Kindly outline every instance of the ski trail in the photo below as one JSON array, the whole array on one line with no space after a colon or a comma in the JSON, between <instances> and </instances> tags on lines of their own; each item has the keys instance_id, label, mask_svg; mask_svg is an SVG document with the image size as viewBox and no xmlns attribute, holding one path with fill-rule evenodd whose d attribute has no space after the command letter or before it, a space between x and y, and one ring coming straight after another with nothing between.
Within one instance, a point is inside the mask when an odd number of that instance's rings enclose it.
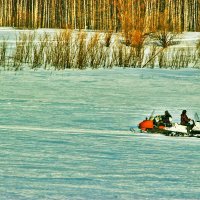
<instances>
[{"instance_id":1,"label":"ski trail","mask_svg":"<svg viewBox=\"0 0 200 200\"><path fill-rule=\"evenodd\" d=\"M24 131L35 131L52 132L59 132L71 134L82 133L82 134L87 133L94 133L101 134L99 133L114 134L128 134L131 132L128 130L104 130L90 129L72 128L57 128L41 127L23 126L4 125L0 125L0 130L7 130Z\"/></svg>"}]
</instances>

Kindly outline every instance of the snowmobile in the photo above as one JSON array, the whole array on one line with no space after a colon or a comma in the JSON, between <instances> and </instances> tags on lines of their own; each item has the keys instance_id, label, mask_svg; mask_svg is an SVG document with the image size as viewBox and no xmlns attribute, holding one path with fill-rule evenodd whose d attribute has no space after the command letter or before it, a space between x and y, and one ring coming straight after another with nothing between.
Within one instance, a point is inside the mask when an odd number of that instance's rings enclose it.
<instances>
[{"instance_id":1,"label":"snowmobile","mask_svg":"<svg viewBox=\"0 0 200 200\"><path fill-rule=\"evenodd\" d=\"M140 131L141 132L154 133L158 133L163 134L167 136L179 136L196 137L200 137L200 120L197 113L195 113L195 120L191 120L192 123L188 126L185 126L177 123L173 123L171 118L169 124L166 124L162 122L162 116L160 115L153 116L153 115L139 123L138 127ZM131 131L134 131L133 127L132 129L131 127Z\"/></svg>"}]
</instances>

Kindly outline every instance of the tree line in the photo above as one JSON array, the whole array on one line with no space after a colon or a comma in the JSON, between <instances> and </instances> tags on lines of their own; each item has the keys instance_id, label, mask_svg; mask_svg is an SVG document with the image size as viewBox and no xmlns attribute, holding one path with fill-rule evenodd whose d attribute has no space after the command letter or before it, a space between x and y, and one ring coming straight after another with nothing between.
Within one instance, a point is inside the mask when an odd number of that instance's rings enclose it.
<instances>
[{"instance_id":1,"label":"tree line","mask_svg":"<svg viewBox=\"0 0 200 200\"><path fill-rule=\"evenodd\" d=\"M119 31L127 29L141 30L146 32L150 32L163 29L164 28L170 31L200 31L200 0L0 0L0 26L9 26L25 28L64 28L81 29L104 30L108 30Z\"/></svg>"}]
</instances>

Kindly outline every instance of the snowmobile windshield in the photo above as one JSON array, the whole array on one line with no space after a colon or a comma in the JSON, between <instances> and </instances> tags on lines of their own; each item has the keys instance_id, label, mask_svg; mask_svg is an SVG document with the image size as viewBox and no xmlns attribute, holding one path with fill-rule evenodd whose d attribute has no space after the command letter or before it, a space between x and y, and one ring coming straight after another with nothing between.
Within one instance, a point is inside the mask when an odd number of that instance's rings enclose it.
<instances>
[{"instance_id":1,"label":"snowmobile windshield","mask_svg":"<svg viewBox=\"0 0 200 200\"><path fill-rule=\"evenodd\" d=\"M200 122L200 119L197 113L195 113L194 117L195 121Z\"/></svg>"}]
</instances>

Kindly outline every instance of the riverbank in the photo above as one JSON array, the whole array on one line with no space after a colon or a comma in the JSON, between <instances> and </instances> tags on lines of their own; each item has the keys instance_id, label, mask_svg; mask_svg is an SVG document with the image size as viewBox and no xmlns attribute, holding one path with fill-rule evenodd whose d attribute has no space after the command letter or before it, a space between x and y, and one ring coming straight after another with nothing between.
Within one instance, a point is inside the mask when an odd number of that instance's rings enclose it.
<instances>
[{"instance_id":1,"label":"riverbank","mask_svg":"<svg viewBox=\"0 0 200 200\"><path fill-rule=\"evenodd\" d=\"M0 70L22 70L27 67L36 70L39 68L60 70L69 69L83 69L90 68L94 69L101 68L125 67L138 68L168 68L173 69L188 68L200 68L200 32L186 32L178 35L174 35L169 33L164 33L164 35L155 35L150 34L142 37L135 32L129 42L121 33L82 31L77 30L49 29L24 30L5 27L0 27ZM163 44L163 36L164 36L168 43Z\"/></svg>"}]
</instances>

